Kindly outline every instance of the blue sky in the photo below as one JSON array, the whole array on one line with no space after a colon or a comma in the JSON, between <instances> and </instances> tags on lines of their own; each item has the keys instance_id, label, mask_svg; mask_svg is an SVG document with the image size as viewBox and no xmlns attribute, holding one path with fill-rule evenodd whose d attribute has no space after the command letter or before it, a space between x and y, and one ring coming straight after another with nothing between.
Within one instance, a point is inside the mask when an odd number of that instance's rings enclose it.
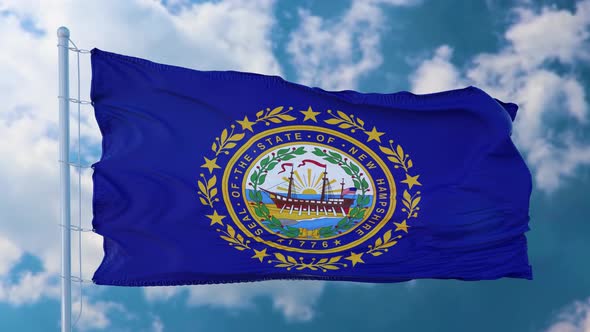
<instances>
[{"instance_id":1,"label":"blue sky","mask_svg":"<svg viewBox=\"0 0 590 332\"><path fill-rule=\"evenodd\" d=\"M84 286L84 310L76 329L87 331L301 331L499 331L590 332L590 232L590 136L588 95L590 90L590 0L567 1L531 0L346 0L340 1L282 0L150 1L0 1L0 134L0 295L0 331L50 331L59 329L59 255L57 145L56 30L61 24L70 27L73 39L81 48L98 48L197 69L229 69L280 75L289 80L325 88L381 92L408 90L421 94L474 85L503 100L516 102L521 106L512 137L526 159L535 179L531 205L531 231L527 234L534 281L508 280L477 282L424 280L387 285L317 282L270 282L213 286L153 288L146 289ZM82 107L83 162L92 163L100 153L100 137L90 108ZM102 258L101 239L93 234L83 234L83 277L88 280ZM82 172L82 225L89 228L92 184L89 171ZM89 58L81 56L82 99L88 99ZM74 217L79 214L74 200Z\"/></svg>"}]
</instances>

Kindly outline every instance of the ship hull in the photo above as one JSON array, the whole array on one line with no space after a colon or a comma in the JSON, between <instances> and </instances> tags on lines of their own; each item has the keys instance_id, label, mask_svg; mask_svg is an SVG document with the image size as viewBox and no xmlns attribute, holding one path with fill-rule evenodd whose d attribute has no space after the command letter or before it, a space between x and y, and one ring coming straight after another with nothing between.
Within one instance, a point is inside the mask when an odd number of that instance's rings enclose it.
<instances>
[{"instance_id":1,"label":"ship hull","mask_svg":"<svg viewBox=\"0 0 590 332\"><path fill-rule=\"evenodd\" d=\"M340 216L346 216L355 200L350 198L339 198L323 200L295 198L290 198L276 193L268 192L270 198L278 209L279 208L281 214L319 216L331 216L335 217Z\"/></svg>"}]
</instances>

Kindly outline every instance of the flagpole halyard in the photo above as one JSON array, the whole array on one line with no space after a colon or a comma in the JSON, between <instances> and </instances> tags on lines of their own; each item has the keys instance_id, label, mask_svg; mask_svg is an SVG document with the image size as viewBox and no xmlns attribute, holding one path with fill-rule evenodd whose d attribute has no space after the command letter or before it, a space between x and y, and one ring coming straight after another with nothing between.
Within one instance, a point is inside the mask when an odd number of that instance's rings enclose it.
<instances>
[{"instance_id":1,"label":"flagpole halyard","mask_svg":"<svg viewBox=\"0 0 590 332\"><path fill-rule=\"evenodd\" d=\"M65 27L61 27L57 30L58 40L58 65L59 87L59 147L60 173L60 221L62 234L61 235L61 253L62 251L61 280L61 332L71 332L71 231L70 187L69 144L69 39L70 31Z\"/></svg>"}]
</instances>

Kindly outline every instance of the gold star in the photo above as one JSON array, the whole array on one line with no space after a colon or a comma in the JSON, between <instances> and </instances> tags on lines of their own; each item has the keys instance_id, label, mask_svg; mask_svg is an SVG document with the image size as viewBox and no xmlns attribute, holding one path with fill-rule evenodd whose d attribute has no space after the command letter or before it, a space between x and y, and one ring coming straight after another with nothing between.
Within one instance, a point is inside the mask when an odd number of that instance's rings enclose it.
<instances>
[{"instance_id":1,"label":"gold star","mask_svg":"<svg viewBox=\"0 0 590 332\"><path fill-rule=\"evenodd\" d=\"M340 245L341 243L341 241L339 240L334 240L334 245Z\"/></svg>"},{"instance_id":2,"label":"gold star","mask_svg":"<svg viewBox=\"0 0 590 332\"><path fill-rule=\"evenodd\" d=\"M317 121L316 116L321 113L319 112L314 112L311 107L310 105L307 111L299 111L306 116L305 117L303 120L304 121L311 120L317 123Z\"/></svg>"},{"instance_id":3,"label":"gold star","mask_svg":"<svg viewBox=\"0 0 590 332\"><path fill-rule=\"evenodd\" d=\"M249 121L248 117L246 116L245 115L244 120L240 121L241 120L237 120L237 124L238 123L242 126L242 130L246 130L247 129L253 132L252 124L253 125L257 122L253 122Z\"/></svg>"},{"instance_id":4,"label":"gold star","mask_svg":"<svg viewBox=\"0 0 590 332\"><path fill-rule=\"evenodd\" d=\"M418 180L419 175L413 176L406 174L406 179L400 182L402 183L406 183L409 187L409 189L412 189L413 185L417 185L421 186L421 184Z\"/></svg>"},{"instance_id":5,"label":"gold star","mask_svg":"<svg viewBox=\"0 0 590 332\"><path fill-rule=\"evenodd\" d=\"M211 221L210 226L214 225L215 224L219 224L223 226L222 218L223 219L227 216L219 215L214 209L214 214L212 215L206 215Z\"/></svg>"},{"instance_id":6,"label":"gold star","mask_svg":"<svg viewBox=\"0 0 590 332\"><path fill-rule=\"evenodd\" d=\"M376 127L373 127L373 128L370 132L368 131L363 132L368 135L368 139L367 142L374 140L379 141L377 142L381 143L380 136L384 135L386 133L382 132L378 132L376 129Z\"/></svg>"},{"instance_id":7,"label":"gold star","mask_svg":"<svg viewBox=\"0 0 590 332\"><path fill-rule=\"evenodd\" d=\"M216 160L217 158L210 160L208 158L204 157L205 161L205 164L201 165L201 168L206 168L208 169L210 173L212 173L214 169L222 168L216 164Z\"/></svg>"},{"instance_id":8,"label":"gold star","mask_svg":"<svg viewBox=\"0 0 590 332\"><path fill-rule=\"evenodd\" d=\"M396 227L395 231L402 230L407 233L408 233L408 227L411 227L406 224L406 220L405 220L400 223L393 223L397 226Z\"/></svg>"},{"instance_id":9,"label":"gold star","mask_svg":"<svg viewBox=\"0 0 590 332\"><path fill-rule=\"evenodd\" d=\"M362 259L362 257L363 253L356 254L353 252L352 251L350 256L345 258L346 259L351 261L353 268L356 264L357 263L365 263Z\"/></svg>"},{"instance_id":10,"label":"gold star","mask_svg":"<svg viewBox=\"0 0 590 332\"><path fill-rule=\"evenodd\" d=\"M263 262L264 258L268 256L271 256L266 253L267 248L263 249L264 250L259 251L255 249L252 249L255 251L255 255L250 258L257 258L261 261L259 262Z\"/></svg>"}]
</instances>

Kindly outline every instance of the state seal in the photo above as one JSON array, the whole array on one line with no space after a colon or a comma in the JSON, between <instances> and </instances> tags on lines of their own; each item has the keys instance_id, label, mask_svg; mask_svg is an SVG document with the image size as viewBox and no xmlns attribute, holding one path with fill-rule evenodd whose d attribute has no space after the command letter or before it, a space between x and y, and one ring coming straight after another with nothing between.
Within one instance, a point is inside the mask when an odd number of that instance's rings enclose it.
<instances>
[{"instance_id":1,"label":"state seal","mask_svg":"<svg viewBox=\"0 0 590 332\"><path fill-rule=\"evenodd\" d=\"M201 173L198 182L199 201L212 211L207 217L222 239L239 251L252 253L251 258L269 263L278 268L320 271L336 270L364 264L367 256L379 256L391 249L408 231L410 219L417 218L421 199L419 175L412 175L413 162L400 145L395 145L392 139L383 144L385 134L373 126L372 130L357 116L340 111L314 111L310 105L306 110L296 111L291 107L280 106L259 111L250 120L248 116L225 129L214 140L201 168L209 170ZM397 214L399 199L403 205Z\"/></svg>"}]
</instances>

